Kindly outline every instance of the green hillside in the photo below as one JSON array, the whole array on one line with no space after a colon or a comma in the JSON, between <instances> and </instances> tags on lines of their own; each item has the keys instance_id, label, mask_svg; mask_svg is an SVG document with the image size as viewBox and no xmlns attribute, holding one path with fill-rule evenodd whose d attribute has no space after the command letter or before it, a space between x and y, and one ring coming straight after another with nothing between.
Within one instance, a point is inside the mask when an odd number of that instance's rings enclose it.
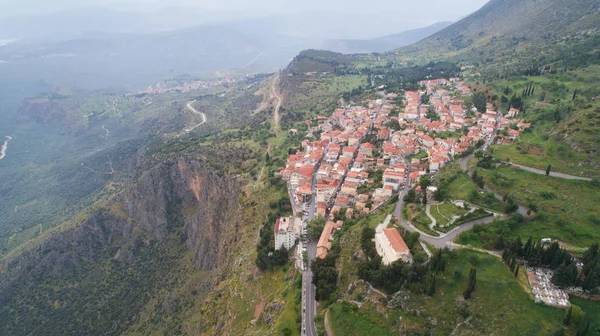
<instances>
[{"instance_id":1,"label":"green hillside","mask_svg":"<svg viewBox=\"0 0 600 336\"><path fill-rule=\"evenodd\" d=\"M500 74L523 72L532 67L551 64L556 67L575 66L587 63L596 63L600 61L600 40L598 29L600 1L594 0L538 0L534 1L512 0L492 0L479 10L447 28L411 46L395 50L394 54L401 59L435 59L446 58L471 64L476 64Z\"/></svg>"}]
</instances>

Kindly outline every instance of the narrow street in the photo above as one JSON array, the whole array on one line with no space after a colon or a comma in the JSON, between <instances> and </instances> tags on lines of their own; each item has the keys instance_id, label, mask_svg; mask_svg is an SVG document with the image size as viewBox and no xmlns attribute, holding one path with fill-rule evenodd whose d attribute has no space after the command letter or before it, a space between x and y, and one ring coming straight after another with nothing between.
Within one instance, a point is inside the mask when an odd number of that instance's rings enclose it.
<instances>
[{"instance_id":1,"label":"narrow street","mask_svg":"<svg viewBox=\"0 0 600 336\"><path fill-rule=\"evenodd\" d=\"M404 197L410 188L409 187L409 176L411 168L409 164L406 176L405 187L399 192L399 199L395 209L394 213L402 227L411 232L420 232L420 240L437 248L449 247L453 240L461 233L469 230L475 225L483 225L488 224L496 220L502 220L507 219L511 216L509 214L498 217L488 217L467 222L460 225L443 236L435 237L422 232L415 227L406 222L402 216L402 209L404 205ZM468 161L475 156L474 154L470 154L458 160L462 170L470 176L473 174L468 171ZM498 122L497 120L494 130L486 143L482 148L484 150L493 142L498 130ZM483 186L485 191L494 193L495 197L502 201L502 196L496 193L487 186ZM519 206L518 212L524 216L527 216L527 209L520 205Z\"/></svg>"},{"instance_id":2,"label":"narrow street","mask_svg":"<svg viewBox=\"0 0 600 336\"><path fill-rule=\"evenodd\" d=\"M316 289L312 281L311 263L316 257L318 239L312 239L307 245L307 264L303 276L303 312L302 331L301 335L315 336L317 335L314 323L314 316L316 312ZM321 161L315 167L312 179L312 197L308 212L308 220L314 219L316 210L316 190L317 178L316 173L320 167ZM326 215L326 221L333 203L347 175L355 160L360 149L360 145L366 140L363 138L360 143L338 186L331 198ZM382 91L380 94L384 97L381 105L373 117L373 121L376 120L382 107L385 105L385 97Z\"/></svg>"}]
</instances>

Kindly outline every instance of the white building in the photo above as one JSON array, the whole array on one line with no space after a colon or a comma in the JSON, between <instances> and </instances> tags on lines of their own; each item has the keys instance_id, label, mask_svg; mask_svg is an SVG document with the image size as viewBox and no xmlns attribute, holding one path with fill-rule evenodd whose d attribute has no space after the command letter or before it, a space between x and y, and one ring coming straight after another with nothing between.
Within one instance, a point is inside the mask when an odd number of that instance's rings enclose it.
<instances>
[{"instance_id":1,"label":"white building","mask_svg":"<svg viewBox=\"0 0 600 336\"><path fill-rule=\"evenodd\" d=\"M408 247L398 232L396 228L378 228L375 235L375 240L377 252L382 258L383 265L388 265L401 258L405 262L412 262L412 256Z\"/></svg>"},{"instance_id":2,"label":"white building","mask_svg":"<svg viewBox=\"0 0 600 336\"><path fill-rule=\"evenodd\" d=\"M294 246L300 235L302 224L301 218L292 217L282 217L277 219L275 225L274 233L275 239L275 249L278 250L284 247L289 250Z\"/></svg>"}]
</instances>

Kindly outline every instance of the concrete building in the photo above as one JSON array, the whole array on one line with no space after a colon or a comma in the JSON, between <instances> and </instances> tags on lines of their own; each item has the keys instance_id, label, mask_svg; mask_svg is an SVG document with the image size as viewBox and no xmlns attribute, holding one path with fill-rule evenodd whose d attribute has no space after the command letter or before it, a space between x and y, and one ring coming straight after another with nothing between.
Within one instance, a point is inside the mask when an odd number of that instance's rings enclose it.
<instances>
[{"instance_id":1,"label":"concrete building","mask_svg":"<svg viewBox=\"0 0 600 336\"><path fill-rule=\"evenodd\" d=\"M398 232L396 228L378 228L375 237L376 248L378 253L382 258L382 261L386 266L401 258L404 262L412 263L412 256L408 247Z\"/></svg>"},{"instance_id":2,"label":"concrete building","mask_svg":"<svg viewBox=\"0 0 600 336\"><path fill-rule=\"evenodd\" d=\"M274 231L275 241L275 249L278 250L284 247L289 250L294 246L299 237L302 226L302 220L299 218L293 217L282 217L277 219L276 222Z\"/></svg>"}]
</instances>

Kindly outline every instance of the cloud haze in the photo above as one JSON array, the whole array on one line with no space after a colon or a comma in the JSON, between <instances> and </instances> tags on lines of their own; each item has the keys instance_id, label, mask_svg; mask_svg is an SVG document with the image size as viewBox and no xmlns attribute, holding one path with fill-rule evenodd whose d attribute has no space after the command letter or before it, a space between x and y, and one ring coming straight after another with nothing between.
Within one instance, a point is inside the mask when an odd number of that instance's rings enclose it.
<instances>
[{"instance_id":1,"label":"cloud haze","mask_svg":"<svg viewBox=\"0 0 600 336\"><path fill-rule=\"evenodd\" d=\"M429 0L425 1L403 0L382 0L375 2L360 0L214 0L130 0L123 1L107 0L0 0L0 16L6 17L11 16L36 15L91 6L124 11L157 11L167 7L180 7L219 12L230 13L232 17L247 18L297 12L323 11L337 13L363 13L371 17L362 23L368 23L369 19L377 20L378 15L388 20L395 17L401 20L410 19L426 24L439 21L456 20L476 10L485 4L486 0Z\"/></svg>"}]
</instances>

